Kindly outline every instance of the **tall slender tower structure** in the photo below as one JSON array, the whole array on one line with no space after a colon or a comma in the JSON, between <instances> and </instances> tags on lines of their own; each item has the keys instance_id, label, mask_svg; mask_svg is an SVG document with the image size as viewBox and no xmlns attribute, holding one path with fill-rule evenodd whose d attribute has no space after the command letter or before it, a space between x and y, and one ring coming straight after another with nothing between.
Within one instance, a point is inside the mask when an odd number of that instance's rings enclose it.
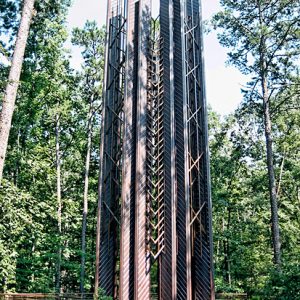
<instances>
[{"instance_id":1,"label":"tall slender tower structure","mask_svg":"<svg viewBox=\"0 0 300 300\"><path fill-rule=\"evenodd\" d=\"M168 300L202 300L214 299L212 256L211 208L207 116L204 77L201 4L199 0L108 0L106 59L104 86L104 96L98 217L96 272L96 286L115 299L126 300L130 299L141 300L155 299Z\"/></svg>"}]
</instances>

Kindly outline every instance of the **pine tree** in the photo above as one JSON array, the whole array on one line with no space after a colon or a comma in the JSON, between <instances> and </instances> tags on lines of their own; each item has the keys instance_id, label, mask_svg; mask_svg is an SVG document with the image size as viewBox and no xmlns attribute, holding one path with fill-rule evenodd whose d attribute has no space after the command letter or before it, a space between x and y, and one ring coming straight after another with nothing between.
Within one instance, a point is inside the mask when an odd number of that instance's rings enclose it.
<instances>
[{"instance_id":1,"label":"pine tree","mask_svg":"<svg viewBox=\"0 0 300 300\"><path fill-rule=\"evenodd\" d=\"M0 185L1 183L2 177L6 153L9 135L17 94L22 67L27 40L28 38L31 21L34 13L34 0L25 0L23 6L22 15L18 33L11 65L9 74L8 81L4 95L0 117Z\"/></svg>"},{"instance_id":2,"label":"pine tree","mask_svg":"<svg viewBox=\"0 0 300 300\"><path fill-rule=\"evenodd\" d=\"M271 115L270 107L277 94L287 87L291 82L291 76L295 69L294 59L299 56L299 11L300 5L299 1L274 0L270 1L263 0L247 1L238 1L222 0L221 3L225 10L214 16L214 22L215 26L223 30L219 37L221 44L232 49L229 54L229 61L240 69L242 73L249 75L253 78L249 83L249 87L245 92L245 99L250 107L257 107L263 120L266 145L266 159L267 163L269 195L271 207L271 213L272 235L274 255L274 262L280 269L281 261L281 247L278 214L278 201L276 193L276 183L274 167L273 142Z\"/></svg>"},{"instance_id":3,"label":"pine tree","mask_svg":"<svg viewBox=\"0 0 300 300\"><path fill-rule=\"evenodd\" d=\"M89 183L89 177L91 154L92 150L93 134L95 131L95 118L99 120L99 111L102 106L102 85L103 75L104 51L104 43L105 33L103 29L98 29L97 23L88 21L85 25L83 29L75 28L73 31L73 36L72 40L73 44L83 48L82 54L84 61L82 66L83 70L80 76L82 79L83 91L82 98L87 103L88 109L87 114L86 139L87 137L86 146L85 166L84 177L83 208L82 221L82 244L80 286L80 292L84 293L85 272L86 250L86 239L87 223L88 205Z\"/></svg>"}]
</instances>

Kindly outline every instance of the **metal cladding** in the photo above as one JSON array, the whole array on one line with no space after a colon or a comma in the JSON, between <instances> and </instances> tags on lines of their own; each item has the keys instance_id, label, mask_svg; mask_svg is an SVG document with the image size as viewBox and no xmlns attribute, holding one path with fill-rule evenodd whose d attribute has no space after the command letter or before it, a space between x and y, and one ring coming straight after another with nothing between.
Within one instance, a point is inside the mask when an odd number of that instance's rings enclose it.
<instances>
[{"instance_id":1,"label":"metal cladding","mask_svg":"<svg viewBox=\"0 0 300 300\"><path fill-rule=\"evenodd\" d=\"M135 299L177 299L181 300L214 299L210 185L207 116L205 93L203 58L202 23L200 0L159 0L159 16L153 16L151 0L108 0L106 59L104 86L104 100L100 172L95 287L101 289L107 295L120 300Z\"/></svg>"}]
</instances>

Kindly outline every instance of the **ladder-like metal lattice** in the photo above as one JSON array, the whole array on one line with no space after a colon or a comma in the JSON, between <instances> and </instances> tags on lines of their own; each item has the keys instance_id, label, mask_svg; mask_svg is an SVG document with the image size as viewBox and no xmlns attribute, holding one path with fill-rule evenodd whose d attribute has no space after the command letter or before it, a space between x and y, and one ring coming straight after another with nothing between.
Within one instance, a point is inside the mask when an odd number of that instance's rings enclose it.
<instances>
[{"instance_id":1,"label":"ladder-like metal lattice","mask_svg":"<svg viewBox=\"0 0 300 300\"><path fill-rule=\"evenodd\" d=\"M97 285L114 299L131 300L146 300L153 299L170 300L214 300L212 260L212 240L207 118L204 80L202 26L200 0L159 0L160 12L156 19L151 18L151 0L108 0L108 36L106 50L106 65L104 85L104 100L99 193L98 228L97 244L100 249L97 253Z\"/></svg>"},{"instance_id":2,"label":"ladder-like metal lattice","mask_svg":"<svg viewBox=\"0 0 300 300\"><path fill-rule=\"evenodd\" d=\"M107 80L106 85L106 96L104 102L104 117L103 139L104 147L103 151L102 170L101 211L100 240L99 285L109 294L117 297L119 290L119 267L120 249L119 245L120 233L119 233L121 218L120 212L122 184L122 160L124 123L123 118L124 94L125 69L126 55L126 18L121 14L111 17L109 26Z\"/></svg>"},{"instance_id":3,"label":"ladder-like metal lattice","mask_svg":"<svg viewBox=\"0 0 300 300\"><path fill-rule=\"evenodd\" d=\"M211 295L211 264L210 243L209 239L211 234L208 221L208 216L209 212L208 203L209 199L207 171L207 155L205 114L203 86L202 53L201 47L200 16L197 10L194 12L195 7L191 6L190 11L191 15L186 16L184 24L185 30L185 64L186 72L185 77L186 83L187 103L186 101L188 140L188 163L189 185L189 208L191 240L192 280L192 294L193 299L208 299Z\"/></svg>"},{"instance_id":4,"label":"ladder-like metal lattice","mask_svg":"<svg viewBox=\"0 0 300 300\"><path fill-rule=\"evenodd\" d=\"M159 26L159 19L152 19L151 34L149 41L148 70L147 93L147 237L147 253L148 257L155 261L163 251L164 247L164 159L164 118L163 120L164 100L163 71L163 61L162 57L163 45L163 41L160 35Z\"/></svg>"}]
</instances>

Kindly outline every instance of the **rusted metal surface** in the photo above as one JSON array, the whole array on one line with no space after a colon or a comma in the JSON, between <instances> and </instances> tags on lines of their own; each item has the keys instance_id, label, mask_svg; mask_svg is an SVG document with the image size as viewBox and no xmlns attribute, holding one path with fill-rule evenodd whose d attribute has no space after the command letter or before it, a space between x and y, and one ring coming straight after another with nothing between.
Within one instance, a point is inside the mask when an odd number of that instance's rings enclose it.
<instances>
[{"instance_id":1,"label":"rusted metal surface","mask_svg":"<svg viewBox=\"0 0 300 300\"><path fill-rule=\"evenodd\" d=\"M125 84L126 88L124 92L125 93L124 106L124 140L123 144L122 189L121 209L122 209L121 221L120 270L120 284L122 288L120 290L120 299L134 299L134 245L135 223L135 176L136 154L135 143L136 145L136 132L134 128L136 120L136 115L137 65L137 55L136 46L137 26L136 13L138 10L138 5L132 0L128 0L127 7L127 45L125 77Z\"/></svg>"},{"instance_id":2,"label":"rusted metal surface","mask_svg":"<svg viewBox=\"0 0 300 300\"><path fill-rule=\"evenodd\" d=\"M187 199L186 191L187 187L186 178L186 156L184 130L184 106L186 92L185 91L185 82L182 74L185 74L184 53L184 45L182 20L183 16L182 10L184 7L182 2L178 0L173 2L174 14L174 81L175 91L174 95L175 123L176 133L175 131L176 161L177 203L176 227L177 239L178 243L177 250L177 266L176 270L177 274L177 295L178 299L188 299L188 280L187 271L188 267L187 262L187 235L186 228L187 230L186 197Z\"/></svg>"},{"instance_id":3,"label":"rusted metal surface","mask_svg":"<svg viewBox=\"0 0 300 300\"><path fill-rule=\"evenodd\" d=\"M110 0L109 4L107 56L106 68L104 116L102 138L100 186L99 193L99 251L97 284L115 299L178 299L187 300L214 299L212 251L211 209L207 118L203 61L202 20L199 0L160 0L160 16L156 19L151 19L151 0Z\"/></svg>"},{"instance_id":4,"label":"rusted metal surface","mask_svg":"<svg viewBox=\"0 0 300 300\"><path fill-rule=\"evenodd\" d=\"M188 144L187 149L188 159L189 197L189 221L191 261L191 276L193 299L209 299L211 294L210 277L210 261L209 257L210 253L209 245L209 227L207 222L208 186L206 170L207 166L205 150L205 128L202 98L202 93L203 83L201 73L200 28L199 11L194 12L191 6L191 14L186 17L184 22L185 30L185 52L186 78L187 99L186 108Z\"/></svg>"},{"instance_id":5,"label":"rusted metal surface","mask_svg":"<svg viewBox=\"0 0 300 300\"><path fill-rule=\"evenodd\" d=\"M123 116L126 51L126 19L124 6L118 1L111 1L109 5L108 30L107 55L105 74L104 115L102 137L103 149L101 149L101 179L99 193L100 200L99 205L100 222L99 227L100 234L99 247L99 285L109 296L118 297L120 276L119 268L120 254L120 242L121 204L122 178L123 139L124 123Z\"/></svg>"},{"instance_id":6,"label":"rusted metal surface","mask_svg":"<svg viewBox=\"0 0 300 300\"><path fill-rule=\"evenodd\" d=\"M196 0L180 1L174 0L174 9L175 71L175 101L176 123L176 135L177 185L178 189L177 198L178 204L177 223L178 245L177 272L177 287L179 299L214 299L212 257L212 241L211 225L209 168L207 130L204 75L203 69L202 50L200 3Z\"/></svg>"},{"instance_id":7,"label":"rusted metal surface","mask_svg":"<svg viewBox=\"0 0 300 300\"><path fill-rule=\"evenodd\" d=\"M175 122L174 99L174 72L173 53L174 49L173 32L173 21L172 0L160 0L159 21L160 25L159 29L159 33L163 47L161 51L163 71L163 89L164 93L163 100L163 127L164 131L163 135L164 145L163 171L164 183L164 251L159 260L159 299L176 299L177 290L176 283L176 255L177 249L176 226L176 181L175 152Z\"/></svg>"},{"instance_id":8,"label":"rusted metal surface","mask_svg":"<svg viewBox=\"0 0 300 300\"><path fill-rule=\"evenodd\" d=\"M150 10L151 0L139 0L139 13L138 22L139 22L137 51L138 51L138 78L137 97L136 140L136 172L135 191L136 195L135 212L135 223L136 221L135 231L135 299L150 299L150 276L151 274L147 265L146 252L146 196L146 179L147 175L146 166L147 118L147 66L148 44L148 39L150 32L150 27L151 17Z\"/></svg>"}]
</instances>

